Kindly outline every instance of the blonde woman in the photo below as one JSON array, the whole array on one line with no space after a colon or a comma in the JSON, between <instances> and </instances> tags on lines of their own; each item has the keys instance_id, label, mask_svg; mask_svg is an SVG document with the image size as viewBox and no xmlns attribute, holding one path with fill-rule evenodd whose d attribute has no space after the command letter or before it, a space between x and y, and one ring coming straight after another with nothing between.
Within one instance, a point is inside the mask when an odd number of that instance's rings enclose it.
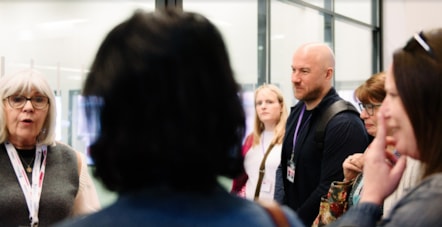
<instances>
[{"instance_id":1,"label":"blonde woman","mask_svg":"<svg viewBox=\"0 0 442 227\"><path fill-rule=\"evenodd\" d=\"M245 141L250 143L249 149L244 150L244 166L247 181L242 186L237 194L251 200L257 199L264 200L273 200L275 185L275 178L276 170L280 162L281 152L281 145L285 130L286 119L288 115L286 105L281 91L277 86L270 84L264 84L256 89L254 94L255 112L255 117L253 131ZM260 178L260 167L264 171Z\"/></svg>"}]
</instances>

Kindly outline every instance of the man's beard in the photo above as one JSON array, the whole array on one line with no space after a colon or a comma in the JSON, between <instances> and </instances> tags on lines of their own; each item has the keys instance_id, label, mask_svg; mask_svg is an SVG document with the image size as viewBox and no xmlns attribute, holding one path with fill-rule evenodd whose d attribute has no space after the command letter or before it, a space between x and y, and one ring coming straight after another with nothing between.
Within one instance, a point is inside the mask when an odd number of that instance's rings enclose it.
<instances>
[{"instance_id":1,"label":"man's beard","mask_svg":"<svg viewBox=\"0 0 442 227\"><path fill-rule=\"evenodd\" d=\"M322 97L320 97L323 91L323 89L322 87L318 87L310 91L301 98L299 100L306 102L314 101Z\"/></svg>"}]
</instances>

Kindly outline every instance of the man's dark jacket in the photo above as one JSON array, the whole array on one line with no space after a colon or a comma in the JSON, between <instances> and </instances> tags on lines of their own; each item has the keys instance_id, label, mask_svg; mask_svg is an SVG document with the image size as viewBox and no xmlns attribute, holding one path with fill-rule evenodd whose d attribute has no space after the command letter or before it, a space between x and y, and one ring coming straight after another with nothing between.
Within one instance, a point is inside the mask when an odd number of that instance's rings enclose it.
<instances>
[{"instance_id":1,"label":"man's dark jacket","mask_svg":"<svg viewBox=\"0 0 442 227\"><path fill-rule=\"evenodd\" d=\"M314 138L316 127L321 115L326 109L330 105L341 98L333 87L314 110L304 112L303 123L299 128L294 153L294 159L296 164L294 184L287 180L287 163L292 153L294 136L295 131L304 102L300 101L292 108L287 121L286 131L282 147L280 169L278 169L275 199L281 201L281 193L283 189L282 203L289 205L294 210L295 210L306 226L311 226L319 211L320 198L327 193L332 181L343 180L343 175L342 164L345 158L354 153L363 153L369 142L369 137L364 126L363 122L358 115L353 112L345 111L338 114L330 120L325 130L324 149L320 151ZM281 180L284 187L282 190Z\"/></svg>"}]
</instances>

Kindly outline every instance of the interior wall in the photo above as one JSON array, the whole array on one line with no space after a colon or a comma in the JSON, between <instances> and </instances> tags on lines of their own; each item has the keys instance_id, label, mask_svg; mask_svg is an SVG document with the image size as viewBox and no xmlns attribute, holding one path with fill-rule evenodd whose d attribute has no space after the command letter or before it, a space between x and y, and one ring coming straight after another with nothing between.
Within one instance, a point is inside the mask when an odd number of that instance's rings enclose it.
<instances>
[{"instance_id":1,"label":"interior wall","mask_svg":"<svg viewBox=\"0 0 442 227\"><path fill-rule=\"evenodd\" d=\"M385 71L390 66L392 59L392 55L395 50L404 46L409 39L415 33L424 30L438 27L442 27L442 15L440 11L442 8L442 1L436 0L384 0L383 25L383 43L384 47L383 56L384 62L383 62Z\"/></svg>"}]
</instances>

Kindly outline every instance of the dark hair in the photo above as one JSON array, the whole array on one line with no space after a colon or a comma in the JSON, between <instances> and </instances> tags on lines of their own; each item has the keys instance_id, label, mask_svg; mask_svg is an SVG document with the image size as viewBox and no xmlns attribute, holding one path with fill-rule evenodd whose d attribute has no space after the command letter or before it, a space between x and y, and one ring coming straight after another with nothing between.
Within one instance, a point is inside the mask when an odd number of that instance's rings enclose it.
<instances>
[{"instance_id":1,"label":"dark hair","mask_svg":"<svg viewBox=\"0 0 442 227\"><path fill-rule=\"evenodd\" d=\"M440 114L442 111L442 28L416 34L427 43L432 50L426 51L416 38L411 38L405 47L396 51L393 55L393 71L395 83L400 97L411 122L416 138L417 146L419 150L420 159L425 165L424 177L428 176L434 173L442 172L442 124Z\"/></svg>"},{"instance_id":2,"label":"dark hair","mask_svg":"<svg viewBox=\"0 0 442 227\"><path fill-rule=\"evenodd\" d=\"M222 175L232 178L241 172L243 160L241 156L240 149L245 130L245 116L239 94L239 86L235 81L224 42L220 33L211 22L199 14L167 9L148 13L138 10L128 19L111 30L100 46L84 86L83 95L90 98L100 97L104 103L99 109L100 127L96 141L90 146L90 152L96 167L94 174L103 181L104 185L111 190L122 192L157 186L166 186L183 191L208 191L217 184L217 176ZM86 108L89 122L94 119L91 109Z\"/></svg>"},{"instance_id":3,"label":"dark hair","mask_svg":"<svg viewBox=\"0 0 442 227\"><path fill-rule=\"evenodd\" d=\"M374 104L380 103L383 101L386 95L385 87L385 72L381 72L379 73L373 74L373 75L357 88L356 88L354 93L356 98L361 102L366 104L371 103L376 103Z\"/></svg>"}]
</instances>

